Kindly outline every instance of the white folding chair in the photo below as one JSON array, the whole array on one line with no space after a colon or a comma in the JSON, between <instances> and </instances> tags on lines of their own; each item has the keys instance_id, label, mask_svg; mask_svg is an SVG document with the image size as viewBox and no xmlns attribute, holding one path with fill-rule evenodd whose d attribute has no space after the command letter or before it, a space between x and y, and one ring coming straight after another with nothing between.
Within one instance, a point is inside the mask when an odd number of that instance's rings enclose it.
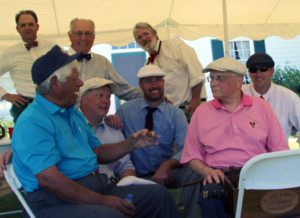
<instances>
[{"instance_id":1,"label":"white folding chair","mask_svg":"<svg viewBox=\"0 0 300 218\"><path fill-rule=\"evenodd\" d=\"M285 214L289 214L289 217L299 217L300 213L300 208L299 204L300 198L300 192L298 188L300 187L300 149L295 150L281 151L262 154L254 157L247 162L243 167L240 174L238 189L238 196L235 217L237 218L244 217L243 212L243 208L245 211L245 200L246 196L245 192L250 191L258 191L263 192L262 197L259 202L257 198L255 204L258 209L262 214L255 217L272 217L280 215L280 217L284 217ZM274 203L282 201L287 204L282 207L283 208L273 206L273 211L268 211L267 208L271 205L272 208L272 199ZM275 193L275 189L279 194L281 190L290 190L287 192L281 192L283 197ZM270 214L267 212L280 212L281 209L282 214ZM289 197L288 201L284 202L284 197ZM264 204L263 203L271 202L271 204ZM258 196L257 193L253 196ZM278 199L275 199L276 195Z\"/></svg>"},{"instance_id":2,"label":"white folding chair","mask_svg":"<svg viewBox=\"0 0 300 218\"><path fill-rule=\"evenodd\" d=\"M20 189L22 186L20 182L15 173L12 162L6 166L6 170L4 170L4 176L8 184L17 197L28 214L31 218L35 218L35 216L27 203L22 195L20 191Z\"/></svg>"}]
</instances>

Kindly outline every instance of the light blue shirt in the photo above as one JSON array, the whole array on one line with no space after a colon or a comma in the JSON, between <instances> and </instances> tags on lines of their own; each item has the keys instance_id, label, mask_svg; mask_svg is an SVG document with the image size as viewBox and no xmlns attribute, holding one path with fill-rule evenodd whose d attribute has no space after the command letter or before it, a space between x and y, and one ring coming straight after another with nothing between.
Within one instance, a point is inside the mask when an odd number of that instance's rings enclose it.
<instances>
[{"instance_id":1,"label":"light blue shirt","mask_svg":"<svg viewBox=\"0 0 300 218\"><path fill-rule=\"evenodd\" d=\"M181 157L181 153L184 143L188 124L185 115L180 109L169 103L162 102L153 114L153 124L155 132L160 135L158 146L152 146L141 149L137 149L131 152L131 158L136 170L137 175L140 176L155 172L163 162L172 158L176 159L179 161ZM118 111L118 113L123 123L123 132L126 138L137 131L145 128L145 119L147 112L147 104L143 98L139 98L127 102L121 105ZM174 145L177 145L177 153L174 152Z\"/></svg>"},{"instance_id":2,"label":"light blue shirt","mask_svg":"<svg viewBox=\"0 0 300 218\"><path fill-rule=\"evenodd\" d=\"M113 128L107 125L104 120L98 125L93 127L95 133L99 140L104 144L109 143L113 143L122 141L125 139L123 133L118 129ZM126 170L135 170L135 169L130 159L130 154L128 154L114 162L109 164L101 164L100 169L99 171L108 175L108 177L111 177L115 175L120 176L120 174Z\"/></svg>"},{"instance_id":3,"label":"light blue shirt","mask_svg":"<svg viewBox=\"0 0 300 218\"><path fill-rule=\"evenodd\" d=\"M12 140L13 156L13 162L16 173L25 191L30 192L40 188L35 175L52 166L56 166L60 172L71 179L76 179L85 176L94 171L99 167L96 155L92 149L100 145L99 141L87 124L85 119L81 113L73 106L67 109L61 108L46 99L42 95L37 94L35 99L31 105L22 113L17 122L14 129L14 135Z\"/></svg>"}]
</instances>

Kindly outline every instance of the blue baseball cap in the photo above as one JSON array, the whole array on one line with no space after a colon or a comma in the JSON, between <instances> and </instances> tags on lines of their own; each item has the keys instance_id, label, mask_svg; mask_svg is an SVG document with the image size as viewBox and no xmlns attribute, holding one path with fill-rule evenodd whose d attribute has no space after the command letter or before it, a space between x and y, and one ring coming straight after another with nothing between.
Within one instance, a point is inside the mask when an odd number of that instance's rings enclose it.
<instances>
[{"instance_id":1,"label":"blue baseball cap","mask_svg":"<svg viewBox=\"0 0 300 218\"><path fill-rule=\"evenodd\" d=\"M78 57L79 53L73 54L75 55L70 56L61 48L59 46L55 45L50 51L40 57L33 63L31 71L32 77L33 82L38 85L39 85L44 81L58 69L68 64L74 60Z\"/></svg>"}]
</instances>

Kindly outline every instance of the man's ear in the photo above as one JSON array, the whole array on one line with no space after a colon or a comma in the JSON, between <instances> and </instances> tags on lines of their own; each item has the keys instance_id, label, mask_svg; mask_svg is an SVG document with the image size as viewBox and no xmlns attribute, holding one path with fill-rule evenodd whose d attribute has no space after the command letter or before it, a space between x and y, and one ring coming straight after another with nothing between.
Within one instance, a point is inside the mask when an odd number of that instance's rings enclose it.
<instances>
[{"instance_id":1,"label":"man's ear","mask_svg":"<svg viewBox=\"0 0 300 218\"><path fill-rule=\"evenodd\" d=\"M142 83L140 78L139 80L139 86L141 90L142 88Z\"/></svg>"},{"instance_id":2,"label":"man's ear","mask_svg":"<svg viewBox=\"0 0 300 218\"><path fill-rule=\"evenodd\" d=\"M269 70L271 70L271 75L273 76L275 72L275 68L273 67Z\"/></svg>"},{"instance_id":3,"label":"man's ear","mask_svg":"<svg viewBox=\"0 0 300 218\"><path fill-rule=\"evenodd\" d=\"M59 84L59 82L56 75L54 76L50 79L50 90L57 89Z\"/></svg>"}]
</instances>

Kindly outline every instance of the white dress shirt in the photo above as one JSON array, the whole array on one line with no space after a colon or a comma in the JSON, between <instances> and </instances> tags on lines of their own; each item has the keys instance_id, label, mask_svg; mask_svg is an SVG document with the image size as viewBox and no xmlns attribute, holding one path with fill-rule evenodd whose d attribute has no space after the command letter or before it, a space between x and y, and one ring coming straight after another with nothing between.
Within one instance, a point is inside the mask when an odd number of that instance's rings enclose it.
<instances>
[{"instance_id":1,"label":"white dress shirt","mask_svg":"<svg viewBox=\"0 0 300 218\"><path fill-rule=\"evenodd\" d=\"M286 137L288 138L290 136L292 129L292 125L300 132L300 100L298 95L289 89L279 85L272 83L270 89L262 97L270 104L280 123ZM245 84L242 88L245 93L253 96L260 97L261 95L254 89L253 84Z\"/></svg>"},{"instance_id":2,"label":"white dress shirt","mask_svg":"<svg viewBox=\"0 0 300 218\"><path fill-rule=\"evenodd\" d=\"M35 85L32 80L31 73L31 69L32 65L35 60L49 51L55 44L55 42L38 39L38 46L34 47L29 50L26 49L24 45L26 43L21 42L10 47L3 51L3 52L0 56L0 76L8 72L9 72L15 88L17 93L29 97L33 98L35 95ZM7 92L7 91L0 87L0 97L2 98Z\"/></svg>"},{"instance_id":3,"label":"white dress shirt","mask_svg":"<svg viewBox=\"0 0 300 218\"><path fill-rule=\"evenodd\" d=\"M119 130L111 127L106 124L103 120L99 125L95 126L93 126L93 128L97 137L101 142L102 144L119 142L124 140L125 139L123 133ZM130 154L128 154L114 162L109 164L101 164L99 169L100 173L108 174L108 178L109 178L115 175L119 175L126 170L131 169L135 169L130 159Z\"/></svg>"},{"instance_id":4,"label":"white dress shirt","mask_svg":"<svg viewBox=\"0 0 300 218\"><path fill-rule=\"evenodd\" d=\"M203 85L202 91L204 90L204 86L205 78L202 72L202 66L198 59L196 54L193 48L189 46L180 39L177 38L164 41L161 41L161 47L159 48L160 41L157 42L156 50L158 53L154 60L153 64L159 66L166 74L165 79L165 91L164 93L176 107L187 101L190 101L192 97L192 88L202 82L203 82L202 87Z\"/></svg>"},{"instance_id":5,"label":"white dress shirt","mask_svg":"<svg viewBox=\"0 0 300 218\"><path fill-rule=\"evenodd\" d=\"M84 60L76 63L79 71L81 79L84 81L88 79L96 77L105 79L112 80L116 86L115 94L120 98L125 100L129 100L137 98L142 96L140 89L135 88L132 86L124 79L114 70L112 65L108 59L101 55L93 53L89 53L91 54L91 59L87 61L88 60ZM71 55L75 53L75 51L70 47L68 51L69 54Z\"/></svg>"}]
</instances>

